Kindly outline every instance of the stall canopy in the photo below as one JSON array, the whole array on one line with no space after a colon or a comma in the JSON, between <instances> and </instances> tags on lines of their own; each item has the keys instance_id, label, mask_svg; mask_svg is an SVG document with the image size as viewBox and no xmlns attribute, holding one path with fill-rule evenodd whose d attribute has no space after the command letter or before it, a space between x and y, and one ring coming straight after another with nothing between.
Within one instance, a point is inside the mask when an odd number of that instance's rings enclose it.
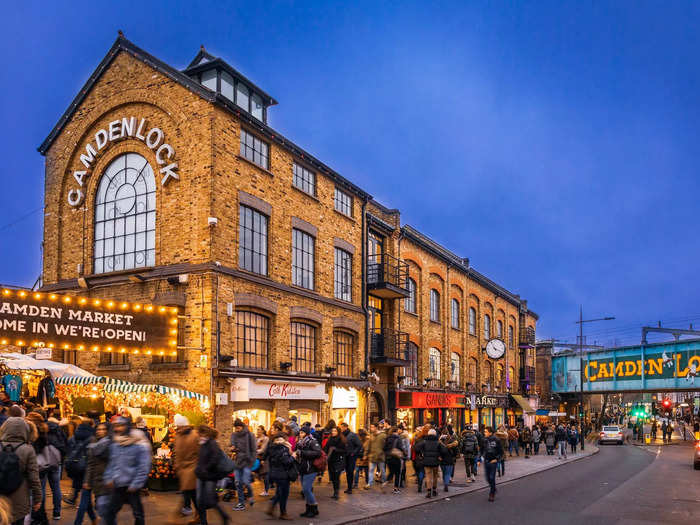
<instances>
[{"instance_id":1,"label":"stall canopy","mask_svg":"<svg viewBox=\"0 0 700 525\"><path fill-rule=\"evenodd\" d=\"M186 390L160 385L134 383L102 376L93 376L89 377L61 377L56 380L56 384L75 385L102 384L105 391L110 392L134 393L157 392L165 395L174 394L179 397L204 401L208 400L208 396Z\"/></svg>"},{"instance_id":2,"label":"stall canopy","mask_svg":"<svg viewBox=\"0 0 700 525\"><path fill-rule=\"evenodd\" d=\"M520 395L511 394L511 396L515 401L522 409L524 414L534 414L535 410L530 404L527 399Z\"/></svg>"},{"instance_id":3,"label":"stall canopy","mask_svg":"<svg viewBox=\"0 0 700 525\"><path fill-rule=\"evenodd\" d=\"M8 368L15 370L44 370L49 371L53 378L57 379L65 377L96 377L89 372L71 364L61 363L49 360L38 360L29 355L17 353L2 353L0 356L0 362L4 363Z\"/></svg>"}]
</instances>

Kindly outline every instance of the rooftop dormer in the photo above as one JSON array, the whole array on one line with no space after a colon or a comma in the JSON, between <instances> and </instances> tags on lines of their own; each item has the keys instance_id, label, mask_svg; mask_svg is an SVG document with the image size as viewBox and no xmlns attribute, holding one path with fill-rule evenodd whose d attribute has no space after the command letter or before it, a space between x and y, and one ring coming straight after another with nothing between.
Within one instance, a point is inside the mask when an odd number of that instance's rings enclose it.
<instances>
[{"instance_id":1,"label":"rooftop dormer","mask_svg":"<svg viewBox=\"0 0 700 525\"><path fill-rule=\"evenodd\" d=\"M277 104L277 101L220 58L210 54L202 47L193 60L182 72L205 87L219 94L239 108L247 112L255 118L267 125L267 107Z\"/></svg>"}]
</instances>

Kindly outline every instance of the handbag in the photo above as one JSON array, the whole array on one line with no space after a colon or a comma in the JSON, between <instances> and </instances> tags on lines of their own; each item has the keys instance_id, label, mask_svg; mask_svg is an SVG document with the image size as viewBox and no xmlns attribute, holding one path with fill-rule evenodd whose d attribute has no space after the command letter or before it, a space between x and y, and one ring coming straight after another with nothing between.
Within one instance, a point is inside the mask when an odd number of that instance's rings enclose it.
<instances>
[{"instance_id":1,"label":"handbag","mask_svg":"<svg viewBox=\"0 0 700 525\"><path fill-rule=\"evenodd\" d=\"M321 450L320 456L314 459L312 464L315 470L322 473L326 470L327 466L327 456L325 452Z\"/></svg>"},{"instance_id":2,"label":"handbag","mask_svg":"<svg viewBox=\"0 0 700 525\"><path fill-rule=\"evenodd\" d=\"M217 481L204 481L198 480L196 497L198 506L202 509L207 509L215 507L218 503L218 496L216 490Z\"/></svg>"},{"instance_id":3,"label":"handbag","mask_svg":"<svg viewBox=\"0 0 700 525\"><path fill-rule=\"evenodd\" d=\"M398 448L392 448L389 453L392 457L396 458L401 459L405 456L404 455L402 450Z\"/></svg>"},{"instance_id":4,"label":"handbag","mask_svg":"<svg viewBox=\"0 0 700 525\"><path fill-rule=\"evenodd\" d=\"M221 449L217 467L217 473L218 479L224 478L230 474L234 470L235 466L233 460Z\"/></svg>"}]
</instances>

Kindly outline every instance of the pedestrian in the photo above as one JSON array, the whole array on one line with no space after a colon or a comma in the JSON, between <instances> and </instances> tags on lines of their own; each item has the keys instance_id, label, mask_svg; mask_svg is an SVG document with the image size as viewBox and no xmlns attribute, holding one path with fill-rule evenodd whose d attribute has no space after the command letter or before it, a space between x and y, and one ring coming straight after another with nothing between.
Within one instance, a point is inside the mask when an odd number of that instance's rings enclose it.
<instances>
[{"instance_id":1,"label":"pedestrian","mask_svg":"<svg viewBox=\"0 0 700 525\"><path fill-rule=\"evenodd\" d=\"M476 478L475 459L479 452L479 445L476 434L472 428L468 428L461 432L461 438L459 448L464 460L466 476L466 483L470 483L474 482Z\"/></svg>"},{"instance_id":2,"label":"pedestrian","mask_svg":"<svg viewBox=\"0 0 700 525\"><path fill-rule=\"evenodd\" d=\"M330 434L323 447L328 459L328 472L333 488L333 492L332 499L339 500L340 477L341 473L345 471L347 446L345 436L341 434L337 425L330 427Z\"/></svg>"},{"instance_id":3,"label":"pedestrian","mask_svg":"<svg viewBox=\"0 0 700 525\"><path fill-rule=\"evenodd\" d=\"M68 441L68 450L65 461L65 472L72 482L72 494L64 498L64 502L70 506L75 505L83 485L85 474L87 470L87 447L91 443L94 436L94 430L92 426L92 421L87 419L81 419L81 421L75 429L73 436ZM90 506L91 517L95 516L91 506Z\"/></svg>"},{"instance_id":4,"label":"pedestrian","mask_svg":"<svg viewBox=\"0 0 700 525\"><path fill-rule=\"evenodd\" d=\"M261 497L265 497L269 495L270 483L268 464L264 458L269 442L269 438L265 429L261 424L256 431L256 456L260 463L257 473L258 478L263 481L263 491L259 494Z\"/></svg>"},{"instance_id":5,"label":"pedestrian","mask_svg":"<svg viewBox=\"0 0 700 525\"><path fill-rule=\"evenodd\" d=\"M513 450L515 450L516 456L519 456L519 447L518 443L519 437L519 433L514 426L510 426L507 432L508 438L508 449L509 457L512 457Z\"/></svg>"},{"instance_id":6,"label":"pedestrian","mask_svg":"<svg viewBox=\"0 0 700 525\"><path fill-rule=\"evenodd\" d=\"M579 441L579 434L575 425L571 425L568 431L568 436L571 453L574 454L577 452L577 445Z\"/></svg>"},{"instance_id":7,"label":"pedestrian","mask_svg":"<svg viewBox=\"0 0 700 525\"><path fill-rule=\"evenodd\" d=\"M109 506L111 491L105 487L103 477L109 458L109 450L111 443L111 439L109 435L109 427L108 423L101 423L97 425L95 436L95 441L88 446L88 464L83 489L90 491L94 495L96 512L104 521L109 511ZM97 520L93 520L93 525L96 521Z\"/></svg>"},{"instance_id":8,"label":"pedestrian","mask_svg":"<svg viewBox=\"0 0 700 525\"><path fill-rule=\"evenodd\" d=\"M400 483L399 488L403 488L407 486L406 477L407 467L407 463L411 456L411 440L410 435L407 430L403 426L401 423L398 428L399 428L399 435L401 439L401 448L404 452L404 456L402 460L401 466Z\"/></svg>"},{"instance_id":9,"label":"pedestrian","mask_svg":"<svg viewBox=\"0 0 700 525\"><path fill-rule=\"evenodd\" d=\"M116 525L118 513L125 503L131 506L135 525L144 525L145 521L143 507L139 492L146 484L151 467L152 450L151 445L142 432L131 427L131 420L123 416L118 416L115 420L113 425L114 435L109 451L109 460L103 476L105 487L111 490L109 506L105 519L106 525Z\"/></svg>"},{"instance_id":10,"label":"pedestrian","mask_svg":"<svg viewBox=\"0 0 700 525\"><path fill-rule=\"evenodd\" d=\"M257 450L256 442L255 438L248 428L238 417L234 422L234 431L231 435L230 440L231 450L234 454L235 477L237 485L238 498L238 502L234 509L236 511L241 511L245 510L246 496L246 492L251 495L248 502L251 507L254 505L253 490L251 484L251 470L256 458ZM278 431L282 430L281 424L277 424Z\"/></svg>"},{"instance_id":11,"label":"pedestrian","mask_svg":"<svg viewBox=\"0 0 700 525\"><path fill-rule=\"evenodd\" d=\"M41 486L41 504L43 512L45 512L46 486L48 482L52 492L53 509L52 513L54 520L60 520L61 514L62 495L60 484L60 471L65 451L65 440L61 439L59 444L63 449L62 451L57 448L55 439L51 439L49 432L49 425L40 412L32 411L27 414L26 421L34 425L37 430L37 437L32 443L36 454ZM63 433L59 430L60 437L64 438Z\"/></svg>"},{"instance_id":12,"label":"pedestrian","mask_svg":"<svg viewBox=\"0 0 700 525\"><path fill-rule=\"evenodd\" d=\"M352 494L354 480L355 468L358 457L362 456L363 445L358 436L358 435L351 431L347 423L343 422L340 425L341 433L344 437L346 442L345 470L346 474L347 488L344 493Z\"/></svg>"},{"instance_id":13,"label":"pedestrian","mask_svg":"<svg viewBox=\"0 0 700 525\"><path fill-rule=\"evenodd\" d=\"M41 487L36 455L35 451L31 443L30 426L22 417L11 416L0 426L0 457L5 468L0 473L0 486L3 495L9 500L10 512L10 523L14 525L21 525L24 521L25 516L32 511L38 512L42 508L41 495ZM13 456L17 458L17 462L13 461Z\"/></svg>"},{"instance_id":14,"label":"pedestrian","mask_svg":"<svg viewBox=\"0 0 700 525\"><path fill-rule=\"evenodd\" d=\"M195 429L191 426L187 417L177 413L174 417L174 424L176 428L174 442L174 455L173 466L178 479L179 489L183 497L183 505L179 512L184 516L189 516L193 514L192 506L196 501L196 494L197 478L195 472L198 461L200 444L199 443L200 437Z\"/></svg>"},{"instance_id":15,"label":"pedestrian","mask_svg":"<svg viewBox=\"0 0 700 525\"><path fill-rule=\"evenodd\" d=\"M365 484L369 482L368 467L368 461L366 453L369 443L369 436L367 432L364 428L358 429L358 437L361 443L362 449L359 451L356 463L356 467L354 479L353 489L357 489L359 485L359 480L362 473L364 472L365 480Z\"/></svg>"},{"instance_id":16,"label":"pedestrian","mask_svg":"<svg viewBox=\"0 0 700 525\"><path fill-rule=\"evenodd\" d=\"M657 438L658 425L656 420L654 420L652 421L651 430L651 436L653 440L656 440Z\"/></svg>"},{"instance_id":17,"label":"pedestrian","mask_svg":"<svg viewBox=\"0 0 700 525\"><path fill-rule=\"evenodd\" d=\"M273 516L274 512L275 506L279 505L280 511L279 520L290 520L286 508L290 490L290 482L296 480L298 476L298 472L295 460L292 455L292 448L285 433L279 433L272 436L263 458L269 463L270 480L275 486L275 496L270 500L270 504L267 510L268 515Z\"/></svg>"},{"instance_id":18,"label":"pedestrian","mask_svg":"<svg viewBox=\"0 0 700 525\"><path fill-rule=\"evenodd\" d=\"M90 459L90 446L97 442L93 428L94 424L93 419L87 419L77 428L72 440L74 440L72 446L69 442L69 450L73 446L81 448L80 439L86 436L87 442L84 448L84 453L80 453L80 458L75 472L76 478L75 482L80 483L80 499L74 522L74 525L82 525L85 514L87 513L93 525L97 523L97 515L94 508L92 500L92 492L86 478ZM85 427L89 428L89 432L85 431ZM67 459L71 458L70 452ZM82 463L84 460L84 467Z\"/></svg>"},{"instance_id":19,"label":"pedestrian","mask_svg":"<svg viewBox=\"0 0 700 525\"><path fill-rule=\"evenodd\" d=\"M448 454L441 458L440 467L442 473L444 489L444 492L448 492L448 489L451 482L454 471L454 467L456 462L456 458L459 453L459 443L453 432L449 432L453 429L448 425L440 437L440 441L447 450Z\"/></svg>"},{"instance_id":20,"label":"pedestrian","mask_svg":"<svg viewBox=\"0 0 700 525\"><path fill-rule=\"evenodd\" d=\"M316 465L316 460L323 455L319 443L310 433L310 425L300 427L299 439L295 455L299 466L299 470L304 497L306 504L305 512L300 516L312 518L319 515L317 502L313 493L313 483L318 473L318 469Z\"/></svg>"},{"instance_id":21,"label":"pedestrian","mask_svg":"<svg viewBox=\"0 0 700 525\"><path fill-rule=\"evenodd\" d=\"M505 455L508 445L508 433L506 430L504 425L500 425L494 436L501 441L502 448L503 452L498 459L497 464L497 471L499 476L502 477L505 475Z\"/></svg>"},{"instance_id":22,"label":"pedestrian","mask_svg":"<svg viewBox=\"0 0 700 525\"><path fill-rule=\"evenodd\" d=\"M490 487L489 498L490 503L494 501L496 492L496 471L498 467L498 458L504 456L505 452L501 440L494 435L492 427L486 427L485 431L484 448L484 464L486 477Z\"/></svg>"},{"instance_id":23,"label":"pedestrian","mask_svg":"<svg viewBox=\"0 0 700 525\"><path fill-rule=\"evenodd\" d=\"M525 458L529 458L532 453L532 432L529 427L525 426L520 434L524 449L524 454Z\"/></svg>"},{"instance_id":24,"label":"pedestrian","mask_svg":"<svg viewBox=\"0 0 700 525\"><path fill-rule=\"evenodd\" d=\"M424 459L422 454L417 451L417 446L424 438L427 432L426 427L417 427L414 433L413 444L411 448L411 457L415 474L417 479L417 491L418 493L422 492L424 477L425 479Z\"/></svg>"},{"instance_id":25,"label":"pedestrian","mask_svg":"<svg viewBox=\"0 0 700 525\"><path fill-rule=\"evenodd\" d=\"M199 515L199 525L208 525L207 514L208 509L215 509L221 518L224 525L231 524L231 518L219 504L216 488L216 483L226 475L226 470L233 465L227 461L222 461L225 456L217 442L218 431L206 425L201 425L196 429L199 437L199 446L197 462L195 469L196 483L196 494L195 505Z\"/></svg>"},{"instance_id":26,"label":"pedestrian","mask_svg":"<svg viewBox=\"0 0 700 525\"><path fill-rule=\"evenodd\" d=\"M400 494L400 486L401 468L405 453L402 445L402 441L398 433L398 428L394 426L390 428L389 433L385 441L384 450L387 465L390 472L386 482L393 480L394 484L393 494Z\"/></svg>"},{"instance_id":27,"label":"pedestrian","mask_svg":"<svg viewBox=\"0 0 700 525\"><path fill-rule=\"evenodd\" d=\"M536 457L539 453L540 442L542 435L538 425L534 425L532 432L532 437L533 453Z\"/></svg>"},{"instance_id":28,"label":"pedestrian","mask_svg":"<svg viewBox=\"0 0 700 525\"><path fill-rule=\"evenodd\" d=\"M295 436L298 435L300 427L298 423L298 420L296 415L292 415L288 424L288 425Z\"/></svg>"},{"instance_id":29,"label":"pedestrian","mask_svg":"<svg viewBox=\"0 0 700 525\"><path fill-rule=\"evenodd\" d=\"M423 440L416 444L416 454L422 456L426 475L426 498L431 498L437 495L437 489L438 471L441 460L451 454L447 449L438 439L436 429L430 428Z\"/></svg>"},{"instance_id":30,"label":"pedestrian","mask_svg":"<svg viewBox=\"0 0 700 525\"><path fill-rule=\"evenodd\" d=\"M363 489L370 489L373 484L376 470L379 468L382 486L386 484L386 457L384 451L384 446L386 439L386 433L376 424L370 424L370 435L369 446L365 449L369 464L369 479L367 484Z\"/></svg>"},{"instance_id":31,"label":"pedestrian","mask_svg":"<svg viewBox=\"0 0 700 525\"><path fill-rule=\"evenodd\" d=\"M555 433L555 438L558 449L558 459L567 459L566 451L568 439L567 432L563 425L561 424L557 426Z\"/></svg>"}]
</instances>

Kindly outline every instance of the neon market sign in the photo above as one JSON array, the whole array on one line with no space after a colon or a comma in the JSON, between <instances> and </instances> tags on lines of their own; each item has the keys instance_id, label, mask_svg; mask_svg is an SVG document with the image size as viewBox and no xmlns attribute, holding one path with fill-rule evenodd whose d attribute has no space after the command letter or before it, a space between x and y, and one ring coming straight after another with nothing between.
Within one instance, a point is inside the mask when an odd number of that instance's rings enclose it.
<instances>
[{"instance_id":1,"label":"neon market sign","mask_svg":"<svg viewBox=\"0 0 700 525\"><path fill-rule=\"evenodd\" d=\"M611 358L588 361L584 369L584 381L593 382L620 380L640 380L643 374L646 379L670 379L676 377L683 377L690 381L694 379L700 372L700 355L689 355L684 352L658 355L647 358L642 362L641 356L631 356L615 360Z\"/></svg>"},{"instance_id":2,"label":"neon market sign","mask_svg":"<svg viewBox=\"0 0 700 525\"><path fill-rule=\"evenodd\" d=\"M171 160L175 157L175 149L166 141L164 132L159 127L149 127L146 118L138 119L132 116L111 121L106 128L98 130L94 136L94 140L89 142L85 147L85 152L80 155L81 169L73 171L73 177L79 187L69 190L67 197L68 204L73 207L78 207L83 203L85 195L83 188L94 167L96 160L111 144L129 138L139 140L154 152L161 176L161 185L165 185L170 179L179 179L178 168L178 163Z\"/></svg>"}]
</instances>

